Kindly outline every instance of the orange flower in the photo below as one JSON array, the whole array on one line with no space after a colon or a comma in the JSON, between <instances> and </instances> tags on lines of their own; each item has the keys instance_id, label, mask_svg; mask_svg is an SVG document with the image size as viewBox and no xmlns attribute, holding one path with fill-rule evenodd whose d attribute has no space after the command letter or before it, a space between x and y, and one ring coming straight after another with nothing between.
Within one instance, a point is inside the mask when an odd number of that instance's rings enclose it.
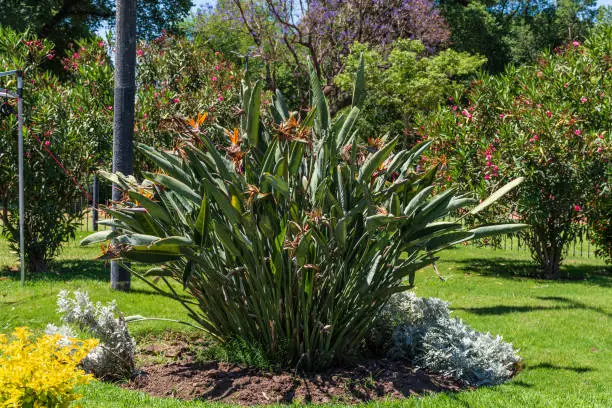
<instances>
[{"instance_id":1,"label":"orange flower","mask_svg":"<svg viewBox=\"0 0 612 408\"><path fill-rule=\"evenodd\" d=\"M197 118L190 118L188 119L188 123L192 130L197 132L201 130L200 129L205 120L207 119L208 113L204 112L206 113L202 114L198 113Z\"/></svg>"},{"instance_id":2,"label":"orange flower","mask_svg":"<svg viewBox=\"0 0 612 408\"><path fill-rule=\"evenodd\" d=\"M232 146L238 146L240 141L239 138L239 130L236 128L234 128L233 133L227 130L225 130L226 134L230 140Z\"/></svg>"}]
</instances>

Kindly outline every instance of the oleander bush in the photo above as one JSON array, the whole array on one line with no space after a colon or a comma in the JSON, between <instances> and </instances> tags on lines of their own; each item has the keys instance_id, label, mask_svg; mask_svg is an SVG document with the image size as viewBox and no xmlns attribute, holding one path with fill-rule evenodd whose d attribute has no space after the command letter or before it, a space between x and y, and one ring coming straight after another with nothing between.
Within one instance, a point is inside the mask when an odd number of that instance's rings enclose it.
<instances>
[{"instance_id":1,"label":"oleander bush","mask_svg":"<svg viewBox=\"0 0 612 408\"><path fill-rule=\"evenodd\" d=\"M102 174L125 192L126 200L107 212L113 216L113 231L103 231L87 237L82 244L111 240L103 257L161 264L145 273L133 272L162 293L180 301L200 327L222 343L240 340L259 346L269 358L286 365L309 370L326 367L358 352L375 317L393 293L405 291L413 284L416 271L436 261L437 252L452 245L484 236L522 229L523 225L490 225L464 230L459 222L440 221L446 214L477 202L450 189L432 196L432 185L437 169L417 170L418 161L428 144L394 152L398 139L380 138L366 147L359 144L356 124L364 99L363 62L354 85L353 108L348 116L332 120L317 76L311 68L313 109L303 117L288 111L280 94L274 100L271 123L264 123L260 114L260 84L242 89L244 113L240 128L219 130L227 135L229 143L219 146L196 127L182 136L182 145L171 153L140 145L139 149L160 167L156 173L146 172L144 182L119 174ZM472 209L472 213L480 212L521 181L517 179ZM179 282L192 297L184 298L168 280Z\"/></svg>"},{"instance_id":2,"label":"oleander bush","mask_svg":"<svg viewBox=\"0 0 612 408\"><path fill-rule=\"evenodd\" d=\"M2 70L19 69L24 71L24 186L25 203L24 232L25 243L24 247L26 270L33 272L45 271L60 250L63 243L73 238L81 220L82 213L74 204L84 196L78 185L85 185L95 161L88 135L84 130L88 128L83 112L77 109L82 106L75 97L76 89L64 84L51 74L40 69L38 64L54 57L52 46L48 41L36 39L32 35L16 33L6 28L0 28L0 64ZM19 243L18 208L18 179L17 114L0 118L0 217L3 233L8 239L11 249L17 252ZM17 86L15 77L3 77L0 84L14 91ZM13 108L17 111L16 103Z\"/></svg>"},{"instance_id":3,"label":"oleander bush","mask_svg":"<svg viewBox=\"0 0 612 408\"><path fill-rule=\"evenodd\" d=\"M98 343L94 340L82 340L71 338L67 343L60 334L35 337L27 328L21 327L15 329L13 333L9 335L0 334L0 407L68 407L74 401L80 398L73 388L80 384L86 384L94 378L86 373L79 367L80 362Z\"/></svg>"},{"instance_id":4,"label":"oleander bush","mask_svg":"<svg viewBox=\"0 0 612 408\"><path fill-rule=\"evenodd\" d=\"M610 257L611 237L609 225L610 181L610 160L612 156L612 137L610 123L612 115L612 25L601 24L584 43L575 41L550 53L541 54L536 65L510 67L500 76L482 77L463 98L459 97L437 113L422 118L423 138L435 137L433 162L439 162L448 185L474 192L483 197L513 178L525 177L526 181L500 206L493 211L483 212L478 222L496 222L509 216L533 226L524 233L534 259L540 266L542 275L551 278L559 278L565 248L574 238L583 234L587 225L591 226L602 255Z\"/></svg>"},{"instance_id":5,"label":"oleander bush","mask_svg":"<svg viewBox=\"0 0 612 408\"><path fill-rule=\"evenodd\" d=\"M73 326L99 340L100 344L93 348L82 361L82 367L97 378L108 380L115 380L129 378L133 375L135 366L134 360L136 343L128 331L126 321L123 315L117 312L117 306L115 300L104 305L99 302L93 303L86 292L75 291L72 299L68 291L62 290L58 295L57 305L59 314L64 325L58 327L52 324L47 325L46 334L59 334L65 337L75 337Z\"/></svg>"}]
</instances>

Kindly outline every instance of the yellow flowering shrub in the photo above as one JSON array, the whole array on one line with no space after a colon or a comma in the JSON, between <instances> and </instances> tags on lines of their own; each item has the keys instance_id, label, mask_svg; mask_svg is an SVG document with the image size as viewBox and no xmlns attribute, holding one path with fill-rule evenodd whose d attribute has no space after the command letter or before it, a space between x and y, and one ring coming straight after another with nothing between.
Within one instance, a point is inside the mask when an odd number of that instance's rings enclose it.
<instances>
[{"instance_id":1,"label":"yellow flowering shrub","mask_svg":"<svg viewBox=\"0 0 612 408\"><path fill-rule=\"evenodd\" d=\"M81 398L74 391L75 385L88 383L94 378L80 369L78 365L97 344L97 340L67 339L58 334L36 337L26 328L15 328L13 333L9 336L0 334L0 407L68 407L72 401Z\"/></svg>"}]
</instances>

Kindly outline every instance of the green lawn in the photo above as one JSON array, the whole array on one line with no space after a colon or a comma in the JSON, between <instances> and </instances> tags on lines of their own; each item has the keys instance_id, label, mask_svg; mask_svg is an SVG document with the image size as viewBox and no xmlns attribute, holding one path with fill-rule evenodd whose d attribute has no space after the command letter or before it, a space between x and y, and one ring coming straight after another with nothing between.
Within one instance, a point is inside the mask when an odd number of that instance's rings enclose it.
<instances>
[{"instance_id":1,"label":"green lawn","mask_svg":"<svg viewBox=\"0 0 612 408\"><path fill-rule=\"evenodd\" d=\"M601 261L577 257L568 259L565 271L574 277L587 276L579 280L552 282L514 276L512 272L523 275L530 268L528 254L470 247L445 251L438 266L440 273L448 279L442 283L430 269L421 271L416 282L416 293L421 296L435 296L450 301L455 314L477 329L499 334L519 348L524 361L524 370L506 385L449 395L443 394L394 402L388 401L368 404L368 406L489 407L550 407L612 407L612 277ZM123 313L170 318L185 318L184 314L178 305L153 293L141 282L133 281L133 291L128 294L113 292L108 288L108 271L102 263L90 261L99 250L95 248L79 248L75 243L70 243L53 269L57 272L27 282L24 288L20 288L16 272L8 272L8 266L14 264L14 255L8 253L6 242L0 239L0 332L5 333L22 324L40 330L49 322L57 322L55 311L56 295L60 289L87 289L92 299L104 301L115 298ZM151 398L143 394L124 390L109 384L95 383L82 388L84 396L80 403L85 407L184 407L221 406L199 402L188 403L170 399ZM158 333L168 329L181 330L185 328L162 322L133 323L130 330L139 339L151 332Z\"/></svg>"}]
</instances>

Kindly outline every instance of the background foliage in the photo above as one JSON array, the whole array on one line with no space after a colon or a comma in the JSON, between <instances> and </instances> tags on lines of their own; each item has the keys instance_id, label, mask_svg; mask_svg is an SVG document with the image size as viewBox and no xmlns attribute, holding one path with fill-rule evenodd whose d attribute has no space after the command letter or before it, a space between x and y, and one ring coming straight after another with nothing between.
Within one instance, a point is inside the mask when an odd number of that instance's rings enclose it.
<instances>
[{"instance_id":1,"label":"background foliage","mask_svg":"<svg viewBox=\"0 0 612 408\"><path fill-rule=\"evenodd\" d=\"M589 223L599 225L595 229L598 242L605 248L609 248L609 224L606 217L600 218L609 204L609 189L611 146L612 88L612 28L608 25L600 25L584 44L575 41L551 54L541 54L536 65L507 68L504 74L496 77L481 76L460 105L451 104L432 115L422 118L425 134L438 137L436 144L448 184L461 186L484 195L512 177L525 176L527 181L518 191L511 206L494 214L489 214L490 218L514 216L533 226L528 238L534 258L541 266L547 276L556 277L564 246Z\"/></svg>"}]
</instances>

